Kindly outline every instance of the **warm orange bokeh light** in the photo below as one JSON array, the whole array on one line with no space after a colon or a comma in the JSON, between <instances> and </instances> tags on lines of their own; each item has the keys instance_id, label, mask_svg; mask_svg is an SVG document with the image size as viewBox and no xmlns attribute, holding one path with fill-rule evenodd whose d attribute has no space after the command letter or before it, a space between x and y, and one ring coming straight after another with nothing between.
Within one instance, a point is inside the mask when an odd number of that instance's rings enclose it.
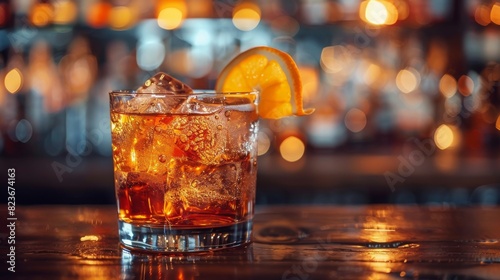
<instances>
[{"instance_id":1,"label":"warm orange bokeh light","mask_svg":"<svg viewBox=\"0 0 500 280\"><path fill-rule=\"evenodd\" d=\"M20 70L16 68L10 70L5 76L4 80L4 84L7 91L13 94L17 93L21 88L23 83L23 79L22 74Z\"/></svg>"},{"instance_id":2,"label":"warm orange bokeh light","mask_svg":"<svg viewBox=\"0 0 500 280\"><path fill-rule=\"evenodd\" d=\"M490 7L489 7L486 5L479 5L476 9L474 15L475 21L479 24L483 26L485 26L491 23L490 14Z\"/></svg>"},{"instance_id":3,"label":"warm orange bokeh light","mask_svg":"<svg viewBox=\"0 0 500 280\"><path fill-rule=\"evenodd\" d=\"M131 27L133 25L134 17L134 12L130 7L124 6L116 6L111 9L109 17L109 24L112 29L121 30L127 29Z\"/></svg>"},{"instance_id":4,"label":"warm orange bokeh light","mask_svg":"<svg viewBox=\"0 0 500 280\"><path fill-rule=\"evenodd\" d=\"M368 85L372 85L381 79L381 77L383 69L379 66L376 64L370 63L365 72L363 76L363 81Z\"/></svg>"},{"instance_id":5,"label":"warm orange bokeh light","mask_svg":"<svg viewBox=\"0 0 500 280\"><path fill-rule=\"evenodd\" d=\"M434 141L436 145L440 150L444 150L455 147L459 144L460 140L460 134L458 128L452 125L441 124L436 130L434 134Z\"/></svg>"},{"instance_id":6,"label":"warm orange bokeh light","mask_svg":"<svg viewBox=\"0 0 500 280\"><path fill-rule=\"evenodd\" d=\"M457 89L457 82L454 77L448 74L444 74L440 80L439 85L439 89L442 94L447 98L451 97L456 93Z\"/></svg>"},{"instance_id":7,"label":"warm orange bokeh light","mask_svg":"<svg viewBox=\"0 0 500 280\"><path fill-rule=\"evenodd\" d=\"M365 113L361 110L357 108L351 108L346 114L344 121L346 128L352 132L356 133L362 131L366 126L367 122L367 118Z\"/></svg>"},{"instance_id":8,"label":"warm orange bokeh light","mask_svg":"<svg viewBox=\"0 0 500 280\"><path fill-rule=\"evenodd\" d=\"M469 76L463 75L458 79L458 90L463 96L467 96L471 94L473 92L474 88L474 83L472 79Z\"/></svg>"},{"instance_id":9,"label":"warm orange bokeh light","mask_svg":"<svg viewBox=\"0 0 500 280\"><path fill-rule=\"evenodd\" d=\"M448 148L452 145L454 138L452 129L447 125L442 124L438 127L435 132L434 136L434 140L436 145L439 149L444 150Z\"/></svg>"},{"instance_id":10,"label":"warm orange bokeh light","mask_svg":"<svg viewBox=\"0 0 500 280\"><path fill-rule=\"evenodd\" d=\"M260 21L261 17L261 11L259 7L255 4L248 2L243 2L235 7L233 11L233 15L232 20L235 27L243 31L249 31L255 29L258 25Z\"/></svg>"},{"instance_id":11,"label":"warm orange bokeh light","mask_svg":"<svg viewBox=\"0 0 500 280\"><path fill-rule=\"evenodd\" d=\"M54 1L54 12L53 23L58 24L68 24L73 22L77 20L78 14L78 8L74 2L73 1L65 0L60 0L58 1Z\"/></svg>"},{"instance_id":12,"label":"warm orange bokeh light","mask_svg":"<svg viewBox=\"0 0 500 280\"><path fill-rule=\"evenodd\" d=\"M160 1L157 5L157 22L160 27L167 30L172 30L177 28L181 26L184 20L187 16L187 6L185 2L181 0L174 1Z\"/></svg>"},{"instance_id":13,"label":"warm orange bokeh light","mask_svg":"<svg viewBox=\"0 0 500 280\"><path fill-rule=\"evenodd\" d=\"M302 140L297 137L293 136L289 136L291 137L286 138L281 144L279 148L282 158L289 162L294 162L300 160L304 154L305 150L305 145Z\"/></svg>"},{"instance_id":14,"label":"warm orange bokeh light","mask_svg":"<svg viewBox=\"0 0 500 280\"><path fill-rule=\"evenodd\" d=\"M496 2L492 7L491 9L490 16L491 21L497 25L500 25L500 2Z\"/></svg>"},{"instance_id":15,"label":"warm orange bokeh light","mask_svg":"<svg viewBox=\"0 0 500 280\"><path fill-rule=\"evenodd\" d=\"M359 14L360 18L365 22L375 25L391 25L396 23L398 19L398 10L392 2L384 0L369 0L363 1L360 5Z\"/></svg>"},{"instance_id":16,"label":"warm orange bokeh light","mask_svg":"<svg viewBox=\"0 0 500 280\"><path fill-rule=\"evenodd\" d=\"M178 28L182 23L184 19L184 15L180 9L173 7L169 7L164 9L159 13L157 20L159 26L164 29L168 30L172 30Z\"/></svg>"},{"instance_id":17,"label":"warm orange bokeh light","mask_svg":"<svg viewBox=\"0 0 500 280\"><path fill-rule=\"evenodd\" d=\"M104 2L100 2L94 4L89 8L86 19L87 19L87 23L91 26L95 28L102 28L106 26L107 26L110 14L112 9L112 5L109 3Z\"/></svg>"},{"instance_id":18,"label":"warm orange bokeh light","mask_svg":"<svg viewBox=\"0 0 500 280\"><path fill-rule=\"evenodd\" d=\"M399 71L396 78L396 84L399 90L403 92L404 93L409 93L413 91L419 86L420 82L420 76L416 70L412 68L408 68Z\"/></svg>"},{"instance_id":19,"label":"warm orange bokeh light","mask_svg":"<svg viewBox=\"0 0 500 280\"><path fill-rule=\"evenodd\" d=\"M354 60L351 54L347 48L341 45L337 45L333 46L328 46L324 48L321 53L320 60L320 65L324 72L337 74L348 69L351 65Z\"/></svg>"},{"instance_id":20,"label":"warm orange bokeh light","mask_svg":"<svg viewBox=\"0 0 500 280\"><path fill-rule=\"evenodd\" d=\"M40 27L46 26L50 24L54 15L54 10L52 5L45 3L38 3L33 6L33 7L30 13L29 19L31 23L35 26Z\"/></svg>"}]
</instances>

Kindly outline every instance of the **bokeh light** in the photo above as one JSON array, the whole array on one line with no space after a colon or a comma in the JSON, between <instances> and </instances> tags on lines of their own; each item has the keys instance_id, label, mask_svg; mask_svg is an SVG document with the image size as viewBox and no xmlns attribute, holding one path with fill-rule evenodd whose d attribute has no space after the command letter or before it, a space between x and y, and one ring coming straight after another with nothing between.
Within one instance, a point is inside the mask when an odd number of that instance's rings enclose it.
<instances>
[{"instance_id":1,"label":"bokeh light","mask_svg":"<svg viewBox=\"0 0 500 280\"><path fill-rule=\"evenodd\" d=\"M109 26L113 29L118 30L122 30L130 28L133 24L133 21L134 13L130 7L124 6L116 6L111 9L109 16Z\"/></svg>"},{"instance_id":2,"label":"bokeh light","mask_svg":"<svg viewBox=\"0 0 500 280\"><path fill-rule=\"evenodd\" d=\"M187 16L187 6L185 0L171 0L167 1L163 0L157 2L157 22L160 27L167 30L172 30L177 28L181 26Z\"/></svg>"},{"instance_id":3,"label":"bokeh light","mask_svg":"<svg viewBox=\"0 0 500 280\"><path fill-rule=\"evenodd\" d=\"M36 3L32 8L29 17L30 22L35 26L40 27L46 26L50 24L54 15L53 5L46 3Z\"/></svg>"},{"instance_id":4,"label":"bokeh light","mask_svg":"<svg viewBox=\"0 0 500 280\"><path fill-rule=\"evenodd\" d=\"M365 113L361 110L357 108L352 108L347 112L344 120L346 128L352 132L356 133L362 131L366 126L367 122L367 118Z\"/></svg>"},{"instance_id":5,"label":"bokeh light","mask_svg":"<svg viewBox=\"0 0 500 280\"><path fill-rule=\"evenodd\" d=\"M474 84L473 79L466 75L462 75L458 80L458 91L464 96L468 96L473 92L474 88Z\"/></svg>"},{"instance_id":6,"label":"bokeh light","mask_svg":"<svg viewBox=\"0 0 500 280\"><path fill-rule=\"evenodd\" d=\"M449 148L452 145L453 141L453 132L449 126L443 124L438 127L435 132L434 136L434 140L437 147L442 150Z\"/></svg>"},{"instance_id":7,"label":"bokeh light","mask_svg":"<svg viewBox=\"0 0 500 280\"><path fill-rule=\"evenodd\" d=\"M158 16L158 25L162 28L167 30L171 30L176 28L180 26L182 23L184 19L184 15L180 9L174 7L170 7L162 10Z\"/></svg>"},{"instance_id":8,"label":"bokeh light","mask_svg":"<svg viewBox=\"0 0 500 280\"><path fill-rule=\"evenodd\" d=\"M359 13L361 19L366 22L375 25L391 25L397 22L398 18L398 10L393 3L389 1L379 0L369 0L361 3Z\"/></svg>"},{"instance_id":9,"label":"bokeh light","mask_svg":"<svg viewBox=\"0 0 500 280\"><path fill-rule=\"evenodd\" d=\"M490 16L491 21L497 25L500 25L500 2L497 1L492 7L491 9Z\"/></svg>"},{"instance_id":10,"label":"bokeh light","mask_svg":"<svg viewBox=\"0 0 500 280\"><path fill-rule=\"evenodd\" d=\"M460 134L459 136L458 130L455 126L443 124L441 124L436 130L434 134L434 141L436 145L439 149L444 150L454 147L458 145Z\"/></svg>"},{"instance_id":11,"label":"bokeh light","mask_svg":"<svg viewBox=\"0 0 500 280\"><path fill-rule=\"evenodd\" d=\"M418 72L414 69L410 67L411 68L404 69L399 71L396 78L396 84L399 90L403 92L404 93L409 93L413 91L419 86L420 80L420 76Z\"/></svg>"},{"instance_id":12,"label":"bokeh light","mask_svg":"<svg viewBox=\"0 0 500 280\"><path fill-rule=\"evenodd\" d=\"M78 14L78 8L74 2L69 0L61 0L57 1L54 1L54 15L52 21L56 24L68 24L73 22L76 21Z\"/></svg>"},{"instance_id":13,"label":"bokeh light","mask_svg":"<svg viewBox=\"0 0 500 280\"><path fill-rule=\"evenodd\" d=\"M165 57L165 47L159 39L156 40L152 39L144 42L140 42L140 43L137 49L137 57L136 55L137 64L140 68L146 71L151 71L156 69L162 64Z\"/></svg>"},{"instance_id":14,"label":"bokeh light","mask_svg":"<svg viewBox=\"0 0 500 280\"><path fill-rule=\"evenodd\" d=\"M289 162L295 162L301 159L304 154L305 150L305 145L302 140L295 136L290 136L283 140L279 147L280 153L283 159Z\"/></svg>"},{"instance_id":15,"label":"bokeh light","mask_svg":"<svg viewBox=\"0 0 500 280\"><path fill-rule=\"evenodd\" d=\"M447 98L449 98L453 96L457 91L457 82L454 77L448 74L444 74L441 78L439 82L439 89L442 94Z\"/></svg>"},{"instance_id":16,"label":"bokeh light","mask_svg":"<svg viewBox=\"0 0 500 280\"><path fill-rule=\"evenodd\" d=\"M239 4L234 8L233 12L232 21L235 27L243 31L249 31L255 29L258 25L260 21L261 17L261 13L260 9L256 4L248 2L244 2Z\"/></svg>"},{"instance_id":17,"label":"bokeh light","mask_svg":"<svg viewBox=\"0 0 500 280\"><path fill-rule=\"evenodd\" d=\"M107 26L110 15L112 9L112 5L110 3L104 2L99 2L92 4L89 8L86 17L87 23L91 26L95 28L102 28L106 26Z\"/></svg>"},{"instance_id":18,"label":"bokeh light","mask_svg":"<svg viewBox=\"0 0 500 280\"><path fill-rule=\"evenodd\" d=\"M378 81L380 80L382 72L382 68L379 66L373 63L370 63L368 67L367 67L364 75L363 76L363 81L368 85L372 85Z\"/></svg>"},{"instance_id":19,"label":"bokeh light","mask_svg":"<svg viewBox=\"0 0 500 280\"><path fill-rule=\"evenodd\" d=\"M489 6L482 4L484 5L479 5L476 9L474 13L474 18L477 23L483 26L486 26L491 23L490 12L490 7L487 7Z\"/></svg>"},{"instance_id":20,"label":"bokeh light","mask_svg":"<svg viewBox=\"0 0 500 280\"><path fill-rule=\"evenodd\" d=\"M4 80L4 84L7 91L13 94L17 93L21 88L23 83L23 78L22 74L20 70L16 68L10 70L5 76Z\"/></svg>"},{"instance_id":21,"label":"bokeh light","mask_svg":"<svg viewBox=\"0 0 500 280\"><path fill-rule=\"evenodd\" d=\"M337 196L334 189L325 194L320 192L324 186L335 188L329 181L331 166L361 162L361 167L350 173L381 174L392 167L365 168L368 162L390 163L390 157L412 152L406 140L416 136L437 150L421 166L420 175L430 171L450 177L449 187L456 185L453 176L465 170L478 178L474 181L457 183L469 190L464 184L489 179L488 169L479 166L471 169L469 165L489 163L481 158L500 153L500 106L498 95L500 77L499 26L493 22L500 0L443 1L383 0L274 0L270 1L244 0L161 0L151 1L129 0L15 0L0 2L0 48L4 55L0 59L0 147L0 153L8 158L16 156L63 159L70 151L98 162L112 155L109 131L109 99L106 93L113 89L133 89L160 70L196 88L209 89L215 86L220 72L237 54L256 46L271 46L289 53L296 61L300 74L304 107L317 109L311 116L260 121L256 153L263 162L264 180L275 181L271 172L274 166L284 176L312 172L319 177L319 192L298 199L291 194L285 198L277 197L273 190L261 197L260 203L298 202L325 203L372 203L380 198L377 189L344 192ZM389 203L437 203L435 192L413 188L383 199ZM89 48L86 53L69 51L80 36L87 39ZM285 182L276 188L300 187L298 182ZM84 62L89 55L94 56L95 68ZM37 49L40 41L47 41L47 51ZM94 236L81 234L82 241L93 242ZM439 190L445 204L453 200ZM130 160L139 160L133 149ZM10 18L4 20L1 13L8 13ZM457 24L464 28L455 33ZM477 159L464 162L463 157ZM360 13L360 3L366 6ZM106 119L107 126L99 125ZM374 257L384 260L384 255Z\"/></svg>"},{"instance_id":22,"label":"bokeh light","mask_svg":"<svg viewBox=\"0 0 500 280\"><path fill-rule=\"evenodd\" d=\"M259 131L258 134L257 140L257 144L258 148L257 147L258 152L258 156L264 155L265 154L269 151L271 144L271 140L267 133L263 131Z\"/></svg>"},{"instance_id":23,"label":"bokeh light","mask_svg":"<svg viewBox=\"0 0 500 280\"><path fill-rule=\"evenodd\" d=\"M349 51L346 47L339 45L330 46L323 48L320 58L321 66L323 70L328 73L338 73L344 70L349 67L353 59Z\"/></svg>"},{"instance_id":24,"label":"bokeh light","mask_svg":"<svg viewBox=\"0 0 500 280\"><path fill-rule=\"evenodd\" d=\"M33 134L33 129L31 123L25 119L21 119L17 124L15 128L15 135L17 140L23 143L27 143L31 138Z\"/></svg>"}]
</instances>

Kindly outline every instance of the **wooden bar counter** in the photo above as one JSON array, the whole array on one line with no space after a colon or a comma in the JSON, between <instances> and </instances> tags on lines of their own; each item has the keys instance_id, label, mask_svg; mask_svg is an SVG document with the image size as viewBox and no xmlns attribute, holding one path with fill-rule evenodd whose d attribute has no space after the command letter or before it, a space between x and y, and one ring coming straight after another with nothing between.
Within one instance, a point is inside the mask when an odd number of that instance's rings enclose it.
<instances>
[{"instance_id":1,"label":"wooden bar counter","mask_svg":"<svg viewBox=\"0 0 500 280\"><path fill-rule=\"evenodd\" d=\"M500 279L500 207L436 207L377 205L355 206L314 206L304 205L282 206L258 206L254 222L253 242L243 247L202 254L170 255L148 254L129 251L120 247L117 234L117 218L115 207L110 205L100 206L87 205L79 206L54 205L44 206L19 206L15 210L15 273L8 270L9 264L4 261L0 279L256 279L433 279ZM2 256L9 254L10 246L7 241L12 232L2 230Z\"/></svg>"}]
</instances>

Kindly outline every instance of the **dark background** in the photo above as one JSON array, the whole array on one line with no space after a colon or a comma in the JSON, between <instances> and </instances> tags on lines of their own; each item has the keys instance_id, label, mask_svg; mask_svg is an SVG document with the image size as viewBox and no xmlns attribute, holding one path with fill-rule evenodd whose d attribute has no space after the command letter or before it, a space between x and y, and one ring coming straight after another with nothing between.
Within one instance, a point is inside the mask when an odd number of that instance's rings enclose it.
<instances>
[{"instance_id":1,"label":"dark background","mask_svg":"<svg viewBox=\"0 0 500 280\"><path fill-rule=\"evenodd\" d=\"M7 168L16 168L16 201L20 204L114 204L113 173L110 148L108 92L112 89L133 89L156 71L164 71L197 88L213 88L218 72L236 53L256 45L268 45L287 51L297 62L302 73L306 106L317 108L313 116L261 122L257 204L315 203L328 204L357 204L378 203L459 205L478 204L498 204L500 200L500 3L493 1L382 1L397 10L398 18L394 24L376 26L362 19L364 1L244 1L134 1L0 1L0 172L5 183ZM239 30L232 21L233 14L246 7L260 12L258 26L250 30ZM183 22L173 29L161 29L156 21L160 10L167 8L178 9L183 15ZM306 149L297 161L289 162L279 147L290 136L297 137ZM371 15L383 17L385 11L371 10ZM170 16L169 25L177 23ZM301 145L287 147L300 150Z\"/></svg>"}]
</instances>

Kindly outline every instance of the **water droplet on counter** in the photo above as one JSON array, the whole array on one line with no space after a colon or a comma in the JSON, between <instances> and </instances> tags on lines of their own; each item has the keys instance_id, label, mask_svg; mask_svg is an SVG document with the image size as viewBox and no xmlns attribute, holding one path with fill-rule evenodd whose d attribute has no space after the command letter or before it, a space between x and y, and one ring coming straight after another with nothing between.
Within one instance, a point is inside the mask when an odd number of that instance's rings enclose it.
<instances>
[{"instance_id":1,"label":"water droplet on counter","mask_svg":"<svg viewBox=\"0 0 500 280\"><path fill-rule=\"evenodd\" d=\"M73 254L79 256L84 259L99 260L113 260L120 259L120 257L119 250L114 248L98 248L93 247L89 248L82 248Z\"/></svg>"},{"instance_id":2,"label":"water droplet on counter","mask_svg":"<svg viewBox=\"0 0 500 280\"><path fill-rule=\"evenodd\" d=\"M415 243L406 243L408 244L403 244L397 247L398 248L411 248L411 249L420 247L420 245Z\"/></svg>"},{"instance_id":3,"label":"water droplet on counter","mask_svg":"<svg viewBox=\"0 0 500 280\"><path fill-rule=\"evenodd\" d=\"M363 245L369 248L397 248L401 249L406 248L416 248L420 247L420 245L415 243L409 243L398 241L394 242L389 242L385 243L373 242L366 243Z\"/></svg>"},{"instance_id":4,"label":"water droplet on counter","mask_svg":"<svg viewBox=\"0 0 500 280\"><path fill-rule=\"evenodd\" d=\"M479 240L478 243L487 244L494 244L498 243L498 240L494 239L489 239L485 240Z\"/></svg>"},{"instance_id":5,"label":"water droplet on counter","mask_svg":"<svg viewBox=\"0 0 500 280\"><path fill-rule=\"evenodd\" d=\"M270 243L293 243L298 241L308 236L309 234L306 230L301 228L297 228L285 225L276 225L264 227L256 233L256 238L257 242Z\"/></svg>"}]
</instances>

